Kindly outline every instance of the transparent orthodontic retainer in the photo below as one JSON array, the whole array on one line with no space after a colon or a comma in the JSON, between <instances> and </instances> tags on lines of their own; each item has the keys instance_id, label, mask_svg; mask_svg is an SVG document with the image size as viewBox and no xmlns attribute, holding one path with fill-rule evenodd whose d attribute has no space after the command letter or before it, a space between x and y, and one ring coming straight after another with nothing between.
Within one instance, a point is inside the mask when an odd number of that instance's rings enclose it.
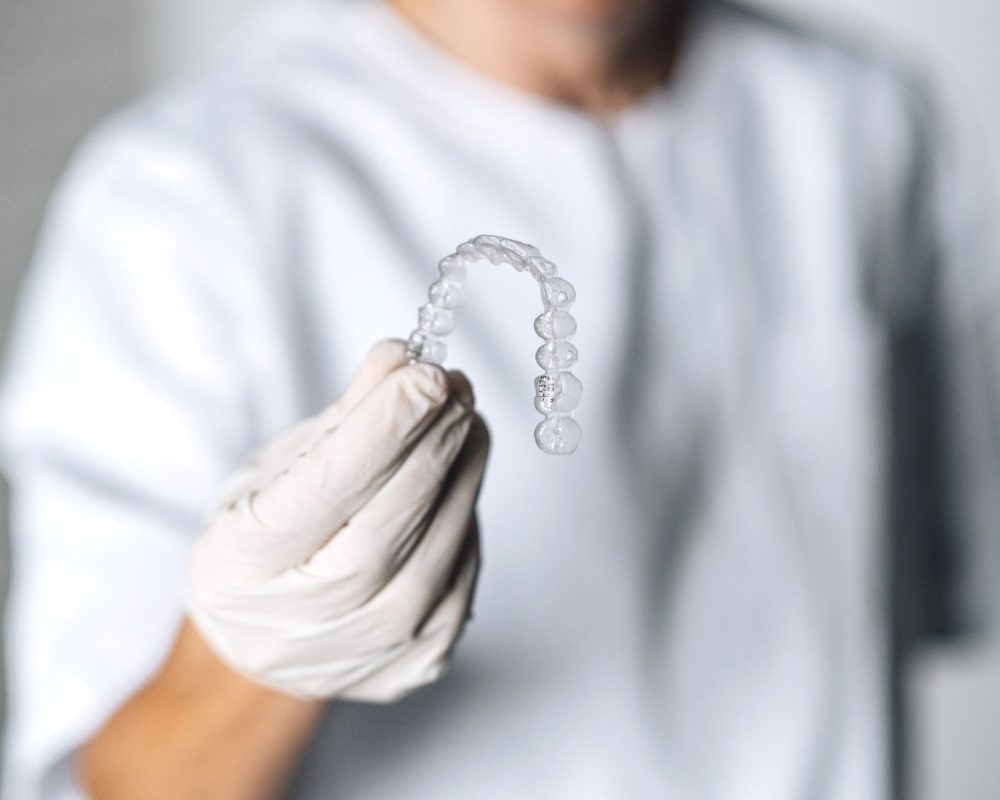
<instances>
[{"instance_id":1,"label":"transparent orthodontic retainer","mask_svg":"<svg viewBox=\"0 0 1000 800\"><path fill-rule=\"evenodd\" d=\"M534 436L538 448L550 455L569 455L575 451L583 433L573 414L581 399L582 383L569 369L577 362L578 352L571 340L577 329L576 321L568 310L575 300L575 290L570 282L558 276L556 265L544 258L534 246L499 236L479 235L460 245L439 262L439 277L429 288L429 302L418 309L418 324L407 340L407 356L410 362L443 363L448 349L443 338L455 329L454 311L463 304L465 297L463 286L469 263L486 260L494 264L507 264L520 272L528 272L540 285L543 311L534 322L535 331L544 341L535 354L536 363L545 371L534 380L535 392L534 406L545 418L535 427Z\"/></svg>"}]
</instances>

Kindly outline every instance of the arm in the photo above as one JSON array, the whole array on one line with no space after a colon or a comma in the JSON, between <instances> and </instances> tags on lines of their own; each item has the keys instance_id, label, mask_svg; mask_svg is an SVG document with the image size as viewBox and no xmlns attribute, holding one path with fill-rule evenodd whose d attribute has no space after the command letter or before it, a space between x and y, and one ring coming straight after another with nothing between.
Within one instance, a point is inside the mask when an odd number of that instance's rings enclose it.
<instances>
[{"instance_id":1,"label":"arm","mask_svg":"<svg viewBox=\"0 0 1000 800\"><path fill-rule=\"evenodd\" d=\"M81 777L97 800L175 798L266 798L279 793L322 711L322 699L336 697L391 702L438 677L466 618L478 565L478 546L472 514L487 450L481 427L472 435L471 389L460 375L427 365L405 366L403 342L384 342L373 349L346 393L320 415L303 421L270 440L234 475L217 512L196 542L187 580L190 618L162 669L83 747Z\"/></svg>"},{"instance_id":2,"label":"arm","mask_svg":"<svg viewBox=\"0 0 1000 800\"><path fill-rule=\"evenodd\" d=\"M322 714L325 704L292 697L256 684L227 667L214 655L191 624L185 621L166 663L147 685L122 706L83 749L80 764L83 783L95 800L153 800L159 798L200 798L252 800L278 795Z\"/></svg>"}]
</instances>

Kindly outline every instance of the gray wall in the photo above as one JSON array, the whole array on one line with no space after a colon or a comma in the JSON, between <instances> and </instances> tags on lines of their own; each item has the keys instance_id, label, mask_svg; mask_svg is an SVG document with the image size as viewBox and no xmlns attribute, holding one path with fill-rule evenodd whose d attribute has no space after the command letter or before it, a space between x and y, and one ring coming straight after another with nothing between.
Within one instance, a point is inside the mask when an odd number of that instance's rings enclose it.
<instances>
[{"instance_id":1,"label":"gray wall","mask_svg":"<svg viewBox=\"0 0 1000 800\"><path fill-rule=\"evenodd\" d=\"M0 320L6 320L13 282L28 260L45 200L73 145L88 127L127 97L141 84L135 37L136 19L134 4L128 0L90 0L84 4L53 0L6 0L0 12L0 309Z\"/></svg>"},{"instance_id":2,"label":"gray wall","mask_svg":"<svg viewBox=\"0 0 1000 800\"><path fill-rule=\"evenodd\" d=\"M0 13L0 329L6 322L14 282L28 261L45 200L74 143L99 118L137 92L197 62L222 32L256 0L91 0L85 4L51 0L8 0ZM909 682L915 728L912 774L918 800L1000 797L1000 713L1000 646L987 643L928 648L912 667ZM980 123L996 187L1000 185L1000 93L993 85L1000 74L1000 50L993 41L1000 30L1000 1L982 0L756 0L762 4L828 19L838 26L886 41L924 63L948 90L963 97ZM0 557L0 575L7 559Z\"/></svg>"}]
</instances>

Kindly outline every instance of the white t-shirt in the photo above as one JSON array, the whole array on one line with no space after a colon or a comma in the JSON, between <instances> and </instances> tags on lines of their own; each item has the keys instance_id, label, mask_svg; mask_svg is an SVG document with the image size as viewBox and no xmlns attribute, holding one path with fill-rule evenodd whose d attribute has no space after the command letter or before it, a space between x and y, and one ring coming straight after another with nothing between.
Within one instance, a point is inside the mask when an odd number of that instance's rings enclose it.
<instances>
[{"instance_id":1,"label":"white t-shirt","mask_svg":"<svg viewBox=\"0 0 1000 800\"><path fill-rule=\"evenodd\" d=\"M290 796L297 799L474 798L882 799L888 783L889 597L914 586L889 579L886 555L895 539L918 573L951 540L953 592L928 611L977 621L994 602L988 571L998 528L998 274L986 260L969 181L917 85L892 64L845 43L715 2L699 11L676 81L605 124L480 77L435 49L379 2L288 0L260 14L199 74L111 121L86 144L55 200L27 286L7 363L0 429L11 489L14 556L7 639L10 708L4 783L9 800L73 797L74 751L162 662L182 613L180 588L189 546L211 493L261 438L334 400L371 342L410 331L439 257L475 233L496 233L536 244L577 287L583 443L572 458L545 457L532 443L536 289L526 276L484 264L472 274L447 363L470 374L495 443L480 507L485 554L475 610L451 671L439 684L393 706L335 705L307 753Z\"/></svg>"}]
</instances>

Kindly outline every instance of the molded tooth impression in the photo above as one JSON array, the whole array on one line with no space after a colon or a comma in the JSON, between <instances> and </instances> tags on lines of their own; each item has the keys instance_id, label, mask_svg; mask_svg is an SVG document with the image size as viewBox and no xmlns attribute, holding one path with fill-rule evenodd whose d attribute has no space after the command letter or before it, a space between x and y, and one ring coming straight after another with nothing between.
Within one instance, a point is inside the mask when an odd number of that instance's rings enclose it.
<instances>
[{"instance_id":1,"label":"molded tooth impression","mask_svg":"<svg viewBox=\"0 0 1000 800\"><path fill-rule=\"evenodd\" d=\"M420 330L435 336L443 336L452 332L455 327L454 315L452 311L428 303L420 308L418 314L419 321L417 326Z\"/></svg>"},{"instance_id":2,"label":"molded tooth impression","mask_svg":"<svg viewBox=\"0 0 1000 800\"><path fill-rule=\"evenodd\" d=\"M428 293L430 304L443 309L454 309L460 307L464 302L464 291L461 284L442 277L430 285Z\"/></svg>"},{"instance_id":3,"label":"molded tooth impression","mask_svg":"<svg viewBox=\"0 0 1000 800\"><path fill-rule=\"evenodd\" d=\"M542 338L548 340L563 340L568 339L574 335L577 327L575 319L567 311L549 310L537 317L534 324L535 331Z\"/></svg>"},{"instance_id":4,"label":"molded tooth impression","mask_svg":"<svg viewBox=\"0 0 1000 800\"><path fill-rule=\"evenodd\" d=\"M431 285L428 292L429 302L418 310L418 327L411 333L407 342L407 358L412 362L443 363L447 350L443 337L455 329L454 310L464 303L464 283L468 264L482 260L497 264L508 264L518 271L526 271L539 283L544 312L534 322L535 331L545 342L536 352L536 361L545 372L535 379L535 408L545 417L534 429L535 444L544 452L553 455L569 455L576 450L583 432L572 415L582 397L582 383L568 370L578 361L578 351L570 341L577 328L576 321L568 311L575 301L576 293L572 284L558 275L556 265L542 257L537 247L503 237L481 234L460 245L439 262L440 278Z\"/></svg>"},{"instance_id":5,"label":"molded tooth impression","mask_svg":"<svg viewBox=\"0 0 1000 800\"><path fill-rule=\"evenodd\" d=\"M536 350L536 361L544 370L567 370L575 364L578 358L578 351L571 343L563 341L548 341Z\"/></svg>"}]
</instances>

